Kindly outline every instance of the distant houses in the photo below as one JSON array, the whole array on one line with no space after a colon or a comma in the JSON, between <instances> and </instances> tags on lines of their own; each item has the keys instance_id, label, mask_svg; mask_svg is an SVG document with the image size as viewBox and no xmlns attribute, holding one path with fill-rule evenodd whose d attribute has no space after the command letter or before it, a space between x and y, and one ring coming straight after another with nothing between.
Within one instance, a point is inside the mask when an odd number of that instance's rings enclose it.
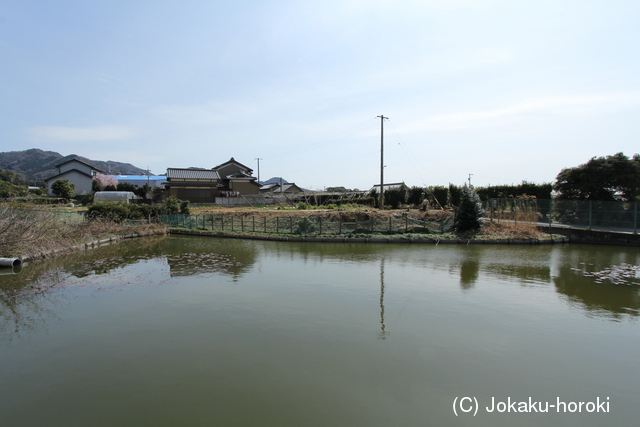
<instances>
[{"instance_id":1,"label":"distant houses","mask_svg":"<svg viewBox=\"0 0 640 427\"><path fill-rule=\"evenodd\" d=\"M232 158L230 160L211 169L189 168L185 169L173 168L168 168L166 180L163 184L167 190L169 196L174 196L182 200L187 200L194 203L213 203L217 197L236 197L242 195L259 195L260 186L256 178L252 176L253 170Z\"/></svg>"},{"instance_id":2,"label":"distant houses","mask_svg":"<svg viewBox=\"0 0 640 427\"><path fill-rule=\"evenodd\" d=\"M216 203L216 199L223 198L243 197L260 198L265 195L282 193L289 194L306 192L294 183L283 181L265 185L261 185L253 175L253 169L237 161L233 158L210 169L202 168L168 168L166 175L113 175L119 183L128 183L138 187L142 187L148 184L152 188L157 187L164 188L165 197L171 196L194 203ZM92 192L92 182L96 174L105 174L105 172L94 165L74 156L57 165L58 170L57 174L45 180L51 196L51 185L59 179L67 179L76 186L76 194L86 194Z\"/></svg>"}]
</instances>

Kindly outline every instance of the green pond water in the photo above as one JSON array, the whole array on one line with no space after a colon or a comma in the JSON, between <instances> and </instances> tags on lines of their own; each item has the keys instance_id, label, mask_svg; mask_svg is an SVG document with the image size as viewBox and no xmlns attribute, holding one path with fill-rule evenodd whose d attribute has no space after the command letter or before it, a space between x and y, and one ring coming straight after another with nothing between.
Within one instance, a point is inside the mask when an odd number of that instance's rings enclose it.
<instances>
[{"instance_id":1,"label":"green pond water","mask_svg":"<svg viewBox=\"0 0 640 427\"><path fill-rule=\"evenodd\" d=\"M639 248L576 245L511 246L291 243L208 238L158 237L131 241L25 266L21 271L0 270L0 426L547 426L637 425L640 414L640 272Z\"/></svg>"}]
</instances>

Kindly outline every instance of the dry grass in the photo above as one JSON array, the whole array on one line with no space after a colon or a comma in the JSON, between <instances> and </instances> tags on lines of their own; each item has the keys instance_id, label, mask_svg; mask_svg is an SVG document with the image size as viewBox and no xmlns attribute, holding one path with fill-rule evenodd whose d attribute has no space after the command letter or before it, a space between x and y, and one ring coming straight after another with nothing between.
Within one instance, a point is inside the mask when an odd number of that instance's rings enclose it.
<instances>
[{"instance_id":1,"label":"dry grass","mask_svg":"<svg viewBox=\"0 0 640 427\"><path fill-rule=\"evenodd\" d=\"M80 244L107 238L133 234L146 235L163 233L166 228L162 225L155 224L133 225L126 225L97 221L85 222L80 215L64 214L48 211L42 211L27 207L0 206L0 257L18 257L39 258L55 251L70 251L77 250Z\"/></svg>"},{"instance_id":2,"label":"dry grass","mask_svg":"<svg viewBox=\"0 0 640 427\"><path fill-rule=\"evenodd\" d=\"M538 227L529 223L517 222L492 222L488 221L483 224L482 235L494 236L491 238L520 239L544 239L550 237L546 233L539 231Z\"/></svg>"},{"instance_id":3,"label":"dry grass","mask_svg":"<svg viewBox=\"0 0 640 427\"><path fill-rule=\"evenodd\" d=\"M505 238L532 239L537 239L549 236L539 230L536 224L539 220L538 208L536 199L513 199L504 201L489 212L490 221L485 222L483 229L483 234L489 234Z\"/></svg>"}]
</instances>

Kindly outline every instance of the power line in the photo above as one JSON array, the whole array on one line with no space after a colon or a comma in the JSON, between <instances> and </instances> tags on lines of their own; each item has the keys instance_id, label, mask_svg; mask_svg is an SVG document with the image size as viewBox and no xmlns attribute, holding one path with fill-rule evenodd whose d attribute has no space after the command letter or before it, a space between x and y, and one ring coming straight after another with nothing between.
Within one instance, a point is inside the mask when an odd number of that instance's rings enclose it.
<instances>
[{"instance_id":1,"label":"power line","mask_svg":"<svg viewBox=\"0 0 640 427\"><path fill-rule=\"evenodd\" d=\"M375 121L372 119L368 119L368 120L331 136L310 144L305 147L274 157L270 157L269 160L275 160L301 154L320 148L324 148L328 145L339 141L349 136L373 126Z\"/></svg>"},{"instance_id":2,"label":"power line","mask_svg":"<svg viewBox=\"0 0 640 427\"><path fill-rule=\"evenodd\" d=\"M393 121L389 121L390 124L395 137L396 137L398 144L416 172L423 182L423 185L426 186L426 182L424 178L420 173L418 169L413 161L414 158L420 167L428 172L440 181L443 181L443 179L435 174L429 169L424 166L417 157L411 151L409 147L405 144L393 125Z\"/></svg>"}]
</instances>

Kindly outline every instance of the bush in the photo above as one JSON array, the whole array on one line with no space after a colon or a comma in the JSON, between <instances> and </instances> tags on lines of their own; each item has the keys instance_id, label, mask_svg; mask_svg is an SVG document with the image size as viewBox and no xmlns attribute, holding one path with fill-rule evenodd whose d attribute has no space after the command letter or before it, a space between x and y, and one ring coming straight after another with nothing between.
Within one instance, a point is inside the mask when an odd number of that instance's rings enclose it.
<instances>
[{"instance_id":1,"label":"bush","mask_svg":"<svg viewBox=\"0 0 640 427\"><path fill-rule=\"evenodd\" d=\"M87 214L87 218L91 220L100 219L120 223L124 222L127 219L131 219L131 209L130 207L135 205L128 205L118 202L98 202L89 207Z\"/></svg>"},{"instance_id":2,"label":"bush","mask_svg":"<svg viewBox=\"0 0 640 427\"><path fill-rule=\"evenodd\" d=\"M179 212L180 210L180 202L176 197L172 196L170 196L163 202L163 206L165 210L168 214L174 214Z\"/></svg>"},{"instance_id":3,"label":"bush","mask_svg":"<svg viewBox=\"0 0 640 427\"><path fill-rule=\"evenodd\" d=\"M12 198L21 196L25 196L27 193L27 188L22 186L18 186L6 181L0 181L0 198Z\"/></svg>"},{"instance_id":4,"label":"bush","mask_svg":"<svg viewBox=\"0 0 640 427\"><path fill-rule=\"evenodd\" d=\"M407 198L407 193L406 188L404 186L397 188L390 188L384 191L384 202L385 206L395 209L399 208L401 204L406 204Z\"/></svg>"},{"instance_id":5,"label":"bush","mask_svg":"<svg viewBox=\"0 0 640 427\"><path fill-rule=\"evenodd\" d=\"M310 208L310 205L304 202L299 202L297 206L297 209L302 210L306 210Z\"/></svg>"},{"instance_id":6,"label":"bush","mask_svg":"<svg viewBox=\"0 0 640 427\"><path fill-rule=\"evenodd\" d=\"M425 189L417 186L413 186L408 190L407 202L409 205L413 205L415 207L419 206L425 198Z\"/></svg>"},{"instance_id":7,"label":"bush","mask_svg":"<svg viewBox=\"0 0 640 427\"><path fill-rule=\"evenodd\" d=\"M315 232L316 228L316 226L310 219L306 218L302 218L298 220L297 228L295 232L297 234L307 234Z\"/></svg>"},{"instance_id":8,"label":"bush","mask_svg":"<svg viewBox=\"0 0 640 427\"><path fill-rule=\"evenodd\" d=\"M91 220L96 219L101 219L120 223L130 219L134 220L147 219L150 217L155 218L166 213L162 206L125 204L118 202L98 202L89 207L87 214L87 218Z\"/></svg>"},{"instance_id":9,"label":"bush","mask_svg":"<svg viewBox=\"0 0 640 427\"><path fill-rule=\"evenodd\" d=\"M462 193L465 187L460 187L450 183L448 188L447 201L447 205L451 207L456 207L460 205L461 201Z\"/></svg>"}]
</instances>

